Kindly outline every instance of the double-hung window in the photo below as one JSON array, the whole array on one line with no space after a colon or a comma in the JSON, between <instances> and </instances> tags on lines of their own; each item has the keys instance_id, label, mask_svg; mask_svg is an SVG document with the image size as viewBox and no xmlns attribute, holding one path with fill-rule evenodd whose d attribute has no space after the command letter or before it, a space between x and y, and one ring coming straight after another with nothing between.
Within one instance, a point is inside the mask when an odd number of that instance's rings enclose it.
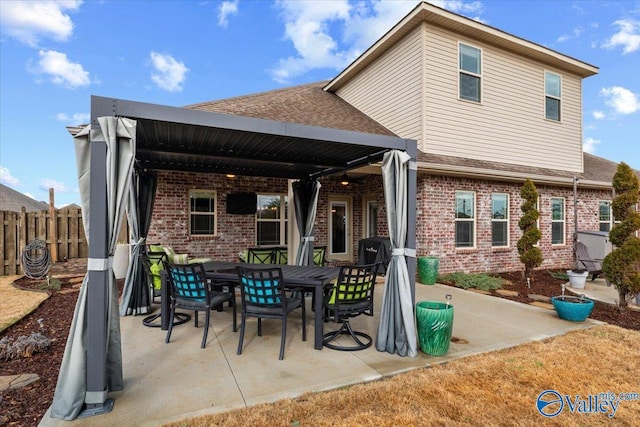
<instances>
[{"instance_id":1,"label":"double-hung window","mask_svg":"<svg viewBox=\"0 0 640 427\"><path fill-rule=\"evenodd\" d=\"M475 245L475 192L469 191L456 191L455 196L455 246L458 248L473 248Z\"/></svg>"},{"instance_id":2,"label":"double-hung window","mask_svg":"<svg viewBox=\"0 0 640 427\"><path fill-rule=\"evenodd\" d=\"M552 237L551 235L553 245L565 245L565 202L564 198L556 197L551 199L551 203Z\"/></svg>"},{"instance_id":3,"label":"double-hung window","mask_svg":"<svg viewBox=\"0 0 640 427\"><path fill-rule=\"evenodd\" d=\"M544 76L545 80L545 115L546 119L557 121L561 121L561 91L562 81L560 75L545 70Z\"/></svg>"},{"instance_id":4,"label":"double-hung window","mask_svg":"<svg viewBox=\"0 0 640 427\"><path fill-rule=\"evenodd\" d=\"M258 246L269 245L287 245L287 225L288 205L287 196L276 194L258 194L257 199L256 224L256 242Z\"/></svg>"},{"instance_id":5,"label":"double-hung window","mask_svg":"<svg viewBox=\"0 0 640 427\"><path fill-rule=\"evenodd\" d=\"M611 207L611 203L608 201L599 201L599 230L608 232L611 228L612 220Z\"/></svg>"},{"instance_id":6,"label":"double-hung window","mask_svg":"<svg viewBox=\"0 0 640 427\"><path fill-rule=\"evenodd\" d=\"M478 102L481 101L481 58L482 50L465 44L459 43L459 95L460 99Z\"/></svg>"},{"instance_id":7,"label":"double-hung window","mask_svg":"<svg viewBox=\"0 0 640 427\"><path fill-rule=\"evenodd\" d=\"M217 227L216 204L216 192L204 190L190 190L189 194L190 198L190 208L189 212L190 220L190 235L215 235Z\"/></svg>"},{"instance_id":8,"label":"double-hung window","mask_svg":"<svg viewBox=\"0 0 640 427\"><path fill-rule=\"evenodd\" d=\"M492 247L507 247L509 244L509 201L508 194L494 193L492 196Z\"/></svg>"}]
</instances>

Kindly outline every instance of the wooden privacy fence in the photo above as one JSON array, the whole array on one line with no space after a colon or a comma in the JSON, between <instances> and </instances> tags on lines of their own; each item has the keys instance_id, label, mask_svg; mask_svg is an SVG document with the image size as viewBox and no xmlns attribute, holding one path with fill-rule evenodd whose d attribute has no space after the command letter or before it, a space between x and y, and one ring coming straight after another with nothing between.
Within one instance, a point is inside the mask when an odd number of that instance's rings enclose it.
<instances>
[{"instance_id":1,"label":"wooden privacy fence","mask_svg":"<svg viewBox=\"0 0 640 427\"><path fill-rule=\"evenodd\" d=\"M25 212L23 207L23 212L0 211L0 219L2 223L0 230L0 259L2 263L0 267L0 275L11 275L23 273L21 262L22 251L26 245L35 239L39 239L45 241L53 262L75 258L84 258L88 256L88 246L86 241L82 219L82 211L78 208L71 208L45 211Z\"/></svg>"}]
</instances>

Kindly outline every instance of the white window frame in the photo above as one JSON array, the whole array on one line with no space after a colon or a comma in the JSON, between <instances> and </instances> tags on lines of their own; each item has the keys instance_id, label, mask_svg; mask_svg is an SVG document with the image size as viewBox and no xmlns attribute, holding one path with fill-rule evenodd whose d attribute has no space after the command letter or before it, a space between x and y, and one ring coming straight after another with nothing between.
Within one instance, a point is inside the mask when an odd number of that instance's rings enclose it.
<instances>
[{"instance_id":1,"label":"white window frame","mask_svg":"<svg viewBox=\"0 0 640 427\"><path fill-rule=\"evenodd\" d=\"M562 109L562 75L551 71L545 70L544 73L544 115L545 119L555 122L562 122L562 116L563 118ZM549 94L547 87L547 76L551 76L549 75L557 76L559 80L559 95ZM549 117L547 114L547 103L548 99L558 100L558 118Z\"/></svg>"},{"instance_id":2,"label":"white window frame","mask_svg":"<svg viewBox=\"0 0 640 427\"><path fill-rule=\"evenodd\" d=\"M550 200L550 213L552 226L551 235L551 242L553 246L561 246L566 244L566 202L564 197L552 197ZM562 223L562 242L553 242L553 225L558 223ZM560 200L562 203L562 219L553 219L553 208L554 200Z\"/></svg>"},{"instance_id":3,"label":"white window frame","mask_svg":"<svg viewBox=\"0 0 640 427\"><path fill-rule=\"evenodd\" d=\"M476 246L476 235L477 231L476 220L477 216L476 211L476 192L467 190L455 190L454 209L454 242L456 249L474 249ZM472 234L471 238L472 242L471 246L459 246L457 238L457 233L456 229L459 222L471 222L472 230ZM472 214L471 218L458 218L458 211L457 207L458 203L458 194L472 194Z\"/></svg>"},{"instance_id":4,"label":"white window frame","mask_svg":"<svg viewBox=\"0 0 640 427\"><path fill-rule=\"evenodd\" d=\"M495 248L502 248L510 246L510 217L509 213L510 207L509 193L501 193L497 192L491 194L491 220L492 224L491 231L491 246ZM493 225L498 223L502 223L506 224L506 245L494 245L493 230ZM494 196L505 196L506 205L505 218L494 218Z\"/></svg>"},{"instance_id":5,"label":"white window frame","mask_svg":"<svg viewBox=\"0 0 640 427\"><path fill-rule=\"evenodd\" d=\"M540 224L540 220L542 215L541 212L540 208L542 205L541 196L539 195L536 202L535 209L538 211L539 215L537 220L536 221L536 228L541 231ZM541 238L532 246L539 247L542 239L542 232L541 234Z\"/></svg>"},{"instance_id":6,"label":"white window frame","mask_svg":"<svg viewBox=\"0 0 640 427\"><path fill-rule=\"evenodd\" d=\"M188 193L189 217L189 235L194 237L215 236L217 235L217 215L218 211L217 202L217 192L214 190L192 189ZM201 215L213 216L213 228L212 233L200 233L194 234L192 230L192 217ZM208 195L213 201L213 211L206 212L192 211L192 198L198 195Z\"/></svg>"},{"instance_id":7,"label":"white window frame","mask_svg":"<svg viewBox=\"0 0 640 427\"><path fill-rule=\"evenodd\" d=\"M363 238L374 237L377 235L377 230L373 235L369 235L369 230L371 226L372 219L370 213L371 213L370 208L374 204L379 215L380 207L376 195L368 195L363 197L363 219L362 236ZM375 225L377 226L377 221Z\"/></svg>"},{"instance_id":8,"label":"white window frame","mask_svg":"<svg viewBox=\"0 0 640 427\"><path fill-rule=\"evenodd\" d=\"M481 48L462 42L458 42L458 98L459 100L477 103L482 103L483 97L483 81L482 77L483 61L483 51ZM479 54L479 73L477 73L463 69L462 66L461 55L463 46L469 48L477 50ZM478 78L478 99L471 99L463 97L461 91L462 74L463 74Z\"/></svg>"},{"instance_id":9,"label":"white window frame","mask_svg":"<svg viewBox=\"0 0 640 427\"><path fill-rule=\"evenodd\" d=\"M613 220L613 215L611 207L611 200L599 200L598 205L598 213L599 231L606 231L610 231L614 223ZM603 204L606 204L608 208L608 220L603 220L601 214L602 213L601 208ZM605 223L609 229L603 230L602 227Z\"/></svg>"},{"instance_id":10,"label":"white window frame","mask_svg":"<svg viewBox=\"0 0 640 427\"><path fill-rule=\"evenodd\" d=\"M288 225L288 211L287 207L288 203L288 198L287 194L275 193L257 193L257 202L255 220L256 220L255 229L255 241L257 246L260 246L258 240L258 235L259 223L263 222L266 223L280 223L280 233L278 246L283 246L287 245L287 233L286 233ZM280 211L279 218L272 219L270 218L259 218L260 196L267 197L273 197L275 196L280 197ZM272 244L264 245L265 246L272 246Z\"/></svg>"}]
</instances>

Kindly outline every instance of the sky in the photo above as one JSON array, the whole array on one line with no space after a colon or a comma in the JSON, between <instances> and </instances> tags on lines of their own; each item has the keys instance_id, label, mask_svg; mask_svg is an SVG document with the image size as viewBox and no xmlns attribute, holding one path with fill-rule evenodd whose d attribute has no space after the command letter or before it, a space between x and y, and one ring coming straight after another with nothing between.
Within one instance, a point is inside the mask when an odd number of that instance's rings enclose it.
<instances>
[{"instance_id":1,"label":"sky","mask_svg":"<svg viewBox=\"0 0 640 427\"><path fill-rule=\"evenodd\" d=\"M37 200L49 201L49 189L54 188L56 207L79 202L74 144L65 126L89 123L90 95L95 95L174 106L180 106L261 92L328 79L335 76L417 5L418 1L382 0L263 1L259 0L208 1L196 0L170 1L79 1L33 1L0 0L0 182ZM550 1L444 0L431 3L598 67L600 73L583 81L583 150L640 169L640 1Z\"/></svg>"}]
</instances>

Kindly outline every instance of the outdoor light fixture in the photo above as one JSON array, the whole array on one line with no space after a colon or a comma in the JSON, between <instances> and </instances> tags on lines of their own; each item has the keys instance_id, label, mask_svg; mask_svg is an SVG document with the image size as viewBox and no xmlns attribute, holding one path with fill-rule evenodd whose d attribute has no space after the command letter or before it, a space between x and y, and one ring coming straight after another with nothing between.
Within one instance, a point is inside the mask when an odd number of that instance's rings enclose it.
<instances>
[{"instance_id":1,"label":"outdoor light fixture","mask_svg":"<svg viewBox=\"0 0 640 427\"><path fill-rule=\"evenodd\" d=\"M347 173L343 174L340 180L341 185L345 186L348 185L349 185L349 180L347 174L345 174Z\"/></svg>"},{"instance_id":2,"label":"outdoor light fixture","mask_svg":"<svg viewBox=\"0 0 640 427\"><path fill-rule=\"evenodd\" d=\"M234 178L237 176L234 174L226 174L226 177L232 179L230 178Z\"/></svg>"}]
</instances>

